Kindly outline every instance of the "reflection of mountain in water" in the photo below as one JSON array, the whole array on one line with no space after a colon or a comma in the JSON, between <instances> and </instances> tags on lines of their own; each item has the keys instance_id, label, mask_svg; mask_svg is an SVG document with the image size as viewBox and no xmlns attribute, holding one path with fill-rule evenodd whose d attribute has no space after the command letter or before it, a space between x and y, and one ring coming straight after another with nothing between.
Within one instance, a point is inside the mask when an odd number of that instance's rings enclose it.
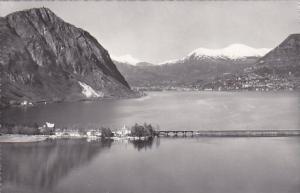
<instances>
[{"instance_id":1,"label":"reflection of mountain in water","mask_svg":"<svg viewBox=\"0 0 300 193\"><path fill-rule=\"evenodd\" d=\"M51 140L39 143L17 144L11 144L3 145L2 148L3 160L2 158L3 175L2 173L3 186L8 185L22 190L27 188L37 192L50 191L65 177L74 169L90 162L96 155L100 153L103 148L111 147L111 141L105 142L88 142L82 139L74 139L70 140Z\"/></svg>"}]
</instances>

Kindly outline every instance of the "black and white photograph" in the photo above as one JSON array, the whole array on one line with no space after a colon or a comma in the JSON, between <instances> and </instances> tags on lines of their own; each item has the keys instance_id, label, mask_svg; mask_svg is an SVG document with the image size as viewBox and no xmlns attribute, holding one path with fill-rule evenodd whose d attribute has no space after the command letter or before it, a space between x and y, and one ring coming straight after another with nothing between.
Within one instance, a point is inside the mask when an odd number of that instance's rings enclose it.
<instances>
[{"instance_id":1,"label":"black and white photograph","mask_svg":"<svg viewBox=\"0 0 300 193\"><path fill-rule=\"evenodd\" d=\"M300 0L234 0L164 1L160 0L64 1L0 1L0 193L300 193Z\"/></svg>"}]
</instances>

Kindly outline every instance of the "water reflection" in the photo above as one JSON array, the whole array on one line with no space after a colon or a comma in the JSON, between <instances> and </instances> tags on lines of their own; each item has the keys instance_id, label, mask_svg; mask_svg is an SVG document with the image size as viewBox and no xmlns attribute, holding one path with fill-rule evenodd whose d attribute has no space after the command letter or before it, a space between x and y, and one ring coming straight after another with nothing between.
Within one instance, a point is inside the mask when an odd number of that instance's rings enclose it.
<instances>
[{"instance_id":1,"label":"water reflection","mask_svg":"<svg viewBox=\"0 0 300 193\"><path fill-rule=\"evenodd\" d=\"M48 140L44 142L23 144L18 143L2 145L2 156L3 154L2 165L3 171L2 178L4 190L4 192L15 192L19 189L25 192L27 188L31 188L29 192L46 192L50 191L65 177L73 170L87 164L103 150L111 147L112 141L98 141L88 142L83 139L73 139L71 140L64 139L60 140Z\"/></svg>"},{"instance_id":2,"label":"water reflection","mask_svg":"<svg viewBox=\"0 0 300 193\"><path fill-rule=\"evenodd\" d=\"M277 192L286 193L299 192L300 150L300 143L299 138L204 138L162 137L144 141L140 140L136 141L105 141L98 140L89 142L85 139L64 139L52 140L36 143L2 144L2 158L3 180L2 193L79 193L102 192L129 193L149 193L153 192L158 193L170 192L174 193L191 192L199 192L214 193L218 192L231 193L248 193L259 192L270 193Z\"/></svg>"},{"instance_id":3,"label":"water reflection","mask_svg":"<svg viewBox=\"0 0 300 193\"><path fill-rule=\"evenodd\" d=\"M113 145L113 140L98 140L89 142L85 139L60 139L58 140L48 140L43 142L33 143L25 143L3 144L2 147L3 160L2 161L3 173L2 177L3 181L4 192L20 192L18 191L34 193L35 192L50 192L54 190L58 183L64 179L72 170L76 170L88 164L104 150L109 148ZM139 140L129 141L137 151L143 150L151 149L155 144L157 148L160 143L159 139L154 139L152 138L148 140Z\"/></svg>"},{"instance_id":4,"label":"water reflection","mask_svg":"<svg viewBox=\"0 0 300 193\"><path fill-rule=\"evenodd\" d=\"M150 138L147 140L136 140L130 141L133 145L133 147L139 151L143 149L145 150L150 149L151 149L154 143L154 140L157 148L160 144L160 139L158 138Z\"/></svg>"}]
</instances>

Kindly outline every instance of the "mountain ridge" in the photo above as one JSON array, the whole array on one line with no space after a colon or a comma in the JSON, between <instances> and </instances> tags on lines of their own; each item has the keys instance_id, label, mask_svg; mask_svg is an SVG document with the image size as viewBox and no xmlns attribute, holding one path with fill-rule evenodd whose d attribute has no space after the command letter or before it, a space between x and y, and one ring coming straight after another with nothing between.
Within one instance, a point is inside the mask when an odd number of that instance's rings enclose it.
<instances>
[{"instance_id":1,"label":"mountain ridge","mask_svg":"<svg viewBox=\"0 0 300 193\"><path fill-rule=\"evenodd\" d=\"M255 48L242 44L230 44L230 45L224 48L218 49L198 48L189 53L188 55L180 59L175 59L162 62L159 63L160 65L176 63L183 62L184 60L188 60L189 58L200 59L198 60L205 59L210 59L214 60L214 59L235 60L239 60L251 57L261 57L271 50L272 49L266 48Z\"/></svg>"},{"instance_id":2,"label":"mountain ridge","mask_svg":"<svg viewBox=\"0 0 300 193\"><path fill-rule=\"evenodd\" d=\"M179 60L172 63L167 63L160 65L147 65L143 66L126 64L125 63L115 62L118 68L131 85L135 87L162 87L166 86L170 87L175 86L184 86L189 85L194 83L192 82L206 82L212 80L216 76L220 76L224 73L233 73L242 72L244 68L249 67L256 63L259 58L257 57L251 57L235 59L221 58L204 58L190 57L182 60Z\"/></svg>"},{"instance_id":3,"label":"mountain ridge","mask_svg":"<svg viewBox=\"0 0 300 193\"><path fill-rule=\"evenodd\" d=\"M112 56L112 60L122 63L126 63L128 64L135 65L141 62L140 60L135 58L129 54L125 54L127 55L117 56Z\"/></svg>"},{"instance_id":4,"label":"mountain ridge","mask_svg":"<svg viewBox=\"0 0 300 193\"><path fill-rule=\"evenodd\" d=\"M219 49L215 49L199 48L190 53L188 56L193 55L201 56L205 55L204 56L226 57L232 59L234 59L246 57L261 57L265 55L266 53L270 51L270 49L266 48L255 48L242 44L232 44L224 48Z\"/></svg>"}]
</instances>

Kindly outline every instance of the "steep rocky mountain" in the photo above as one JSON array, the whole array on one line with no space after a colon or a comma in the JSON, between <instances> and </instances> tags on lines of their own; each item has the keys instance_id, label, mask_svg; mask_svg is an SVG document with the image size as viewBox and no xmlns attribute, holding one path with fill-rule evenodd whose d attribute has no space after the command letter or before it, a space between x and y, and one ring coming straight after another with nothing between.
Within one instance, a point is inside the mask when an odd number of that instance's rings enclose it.
<instances>
[{"instance_id":1,"label":"steep rocky mountain","mask_svg":"<svg viewBox=\"0 0 300 193\"><path fill-rule=\"evenodd\" d=\"M94 37L87 32L64 21L47 8L37 8L13 13L0 19L0 57L1 79L1 106L5 106L11 104L18 104L24 101L32 102L47 101L70 101L89 98L110 97L121 97L133 95L129 85L113 63L108 53L97 41Z\"/></svg>"},{"instance_id":2,"label":"steep rocky mountain","mask_svg":"<svg viewBox=\"0 0 300 193\"><path fill-rule=\"evenodd\" d=\"M300 34L291 34L278 46L272 50L267 54L259 60L253 69L256 73L263 75L264 74L275 74L284 76L293 74L292 75L300 78Z\"/></svg>"},{"instance_id":3,"label":"steep rocky mountain","mask_svg":"<svg viewBox=\"0 0 300 193\"><path fill-rule=\"evenodd\" d=\"M201 48L197 49L182 59L164 62L158 65L145 65L141 66L137 65L132 65L120 62L115 62L121 72L131 85L139 87L148 86L189 86L193 84L204 84L212 80L216 77L221 76L225 73L237 73L242 72L244 68L253 66L258 60L262 56L270 49L256 49L243 45L235 44L225 48L216 50Z\"/></svg>"}]
</instances>

